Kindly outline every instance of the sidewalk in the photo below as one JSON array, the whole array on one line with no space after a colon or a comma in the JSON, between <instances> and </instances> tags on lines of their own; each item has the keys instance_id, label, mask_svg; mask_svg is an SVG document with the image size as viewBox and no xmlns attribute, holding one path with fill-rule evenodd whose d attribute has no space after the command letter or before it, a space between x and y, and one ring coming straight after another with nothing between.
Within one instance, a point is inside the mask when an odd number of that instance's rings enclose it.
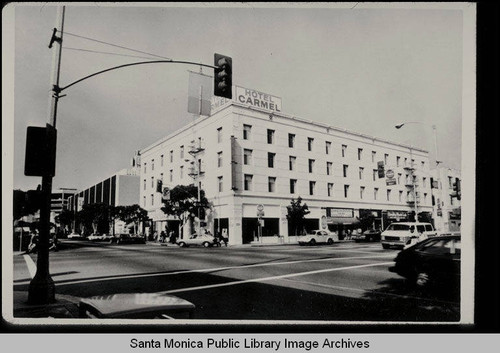
<instances>
[{"instance_id":1,"label":"sidewalk","mask_svg":"<svg viewBox=\"0 0 500 353\"><path fill-rule=\"evenodd\" d=\"M16 318L78 318L78 304L81 298L65 295L60 295L56 294L56 302L46 305L31 305L27 303L28 299L28 292L24 291L14 291L13 298L14 296L13 315Z\"/></svg>"}]
</instances>

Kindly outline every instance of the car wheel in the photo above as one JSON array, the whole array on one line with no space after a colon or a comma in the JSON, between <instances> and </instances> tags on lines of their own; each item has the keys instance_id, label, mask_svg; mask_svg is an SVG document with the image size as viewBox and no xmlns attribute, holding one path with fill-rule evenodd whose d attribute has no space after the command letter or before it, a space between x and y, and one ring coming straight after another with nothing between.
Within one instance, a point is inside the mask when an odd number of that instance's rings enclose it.
<instances>
[{"instance_id":1,"label":"car wheel","mask_svg":"<svg viewBox=\"0 0 500 353\"><path fill-rule=\"evenodd\" d=\"M383 249L389 249L389 245L385 244L382 244Z\"/></svg>"},{"instance_id":2,"label":"car wheel","mask_svg":"<svg viewBox=\"0 0 500 353\"><path fill-rule=\"evenodd\" d=\"M186 244L184 242L180 242L179 245L179 247L186 247Z\"/></svg>"},{"instance_id":3,"label":"car wheel","mask_svg":"<svg viewBox=\"0 0 500 353\"><path fill-rule=\"evenodd\" d=\"M206 248L208 248L210 245L210 243L206 242L205 241L202 245Z\"/></svg>"},{"instance_id":4,"label":"car wheel","mask_svg":"<svg viewBox=\"0 0 500 353\"><path fill-rule=\"evenodd\" d=\"M316 243L315 239L311 239L309 243L311 245L315 245Z\"/></svg>"},{"instance_id":5,"label":"car wheel","mask_svg":"<svg viewBox=\"0 0 500 353\"><path fill-rule=\"evenodd\" d=\"M334 243L333 239L329 238L327 242L328 245L332 245Z\"/></svg>"},{"instance_id":6,"label":"car wheel","mask_svg":"<svg viewBox=\"0 0 500 353\"><path fill-rule=\"evenodd\" d=\"M121 242L120 238L119 240L118 238L116 241L116 244L120 244Z\"/></svg>"}]
</instances>

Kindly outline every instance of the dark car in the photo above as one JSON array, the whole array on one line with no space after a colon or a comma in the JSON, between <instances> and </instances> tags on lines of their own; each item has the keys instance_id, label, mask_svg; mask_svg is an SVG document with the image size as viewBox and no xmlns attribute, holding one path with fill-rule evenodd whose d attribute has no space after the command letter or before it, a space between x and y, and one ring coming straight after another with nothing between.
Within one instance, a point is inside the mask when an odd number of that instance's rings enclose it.
<instances>
[{"instance_id":1,"label":"dark car","mask_svg":"<svg viewBox=\"0 0 500 353\"><path fill-rule=\"evenodd\" d=\"M460 235L454 235L452 236L441 236L429 238L399 252L395 260L395 266L389 268L390 271L398 274L406 278L411 282L420 287L445 288L450 291L459 289L460 284L461 244L461 239Z\"/></svg>"},{"instance_id":2,"label":"dark car","mask_svg":"<svg viewBox=\"0 0 500 353\"><path fill-rule=\"evenodd\" d=\"M357 242L365 241L370 242L375 242L380 241L381 237L381 231L379 230L369 229L358 235L355 235L351 238L354 239L356 243Z\"/></svg>"},{"instance_id":3,"label":"dark car","mask_svg":"<svg viewBox=\"0 0 500 353\"><path fill-rule=\"evenodd\" d=\"M146 243L145 237L139 235L129 234L117 234L119 235L115 235L114 240L113 238L111 242L113 242L119 244L129 243L144 244Z\"/></svg>"}]
</instances>

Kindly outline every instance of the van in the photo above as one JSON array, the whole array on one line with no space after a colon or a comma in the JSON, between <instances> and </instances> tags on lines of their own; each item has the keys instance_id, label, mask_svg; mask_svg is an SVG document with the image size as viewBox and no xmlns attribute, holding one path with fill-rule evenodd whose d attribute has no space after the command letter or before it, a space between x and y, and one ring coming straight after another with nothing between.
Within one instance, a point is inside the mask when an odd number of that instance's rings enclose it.
<instances>
[{"instance_id":1,"label":"van","mask_svg":"<svg viewBox=\"0 0 500 353\"><path fill-rule=\"evenodd\" d=\"M404 248L404 247L437 235L436 231L430 223L412 222L394 222L387 227L381 234L381 241L383 249L387 249L391 247Z\"/></svg>"}]
</instances>

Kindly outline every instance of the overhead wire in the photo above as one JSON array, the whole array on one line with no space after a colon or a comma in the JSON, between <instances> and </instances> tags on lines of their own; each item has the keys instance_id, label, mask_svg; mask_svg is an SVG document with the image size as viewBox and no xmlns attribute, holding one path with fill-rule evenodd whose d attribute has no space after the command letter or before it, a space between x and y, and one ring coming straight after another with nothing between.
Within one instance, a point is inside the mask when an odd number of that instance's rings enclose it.
<instances>
[{"instance_id":1,"label":"overhead wire","mask_svg":"<svg viewBox=\"0 0 500 353\"><path fill-rule=\"evenodd\" d=\"M131 48L126 47L95 39L79 35L64 31L64 35L74 36L75 37L88 40L107 45L115 47L132 51L139 53L145 54L151 56L160 58L168 60L172 60L173 59L162 56L138 50Z\"/></svg>"},{"instance_id":2,"label":"overhead wire","mask_svg":"<svg viewBox=\"0 0 500 353\"><path fill-rule=\"evenodd\" d=\"M68 47L64 47L62 48L68 50L81 51L88 52L92 53L103 54L119 56L129 57L145 59L151 59L151 57L139 56L133 55L121 54L109 52L96 51L87 49L77 48Z\"/></svg>"}]
</instances>

